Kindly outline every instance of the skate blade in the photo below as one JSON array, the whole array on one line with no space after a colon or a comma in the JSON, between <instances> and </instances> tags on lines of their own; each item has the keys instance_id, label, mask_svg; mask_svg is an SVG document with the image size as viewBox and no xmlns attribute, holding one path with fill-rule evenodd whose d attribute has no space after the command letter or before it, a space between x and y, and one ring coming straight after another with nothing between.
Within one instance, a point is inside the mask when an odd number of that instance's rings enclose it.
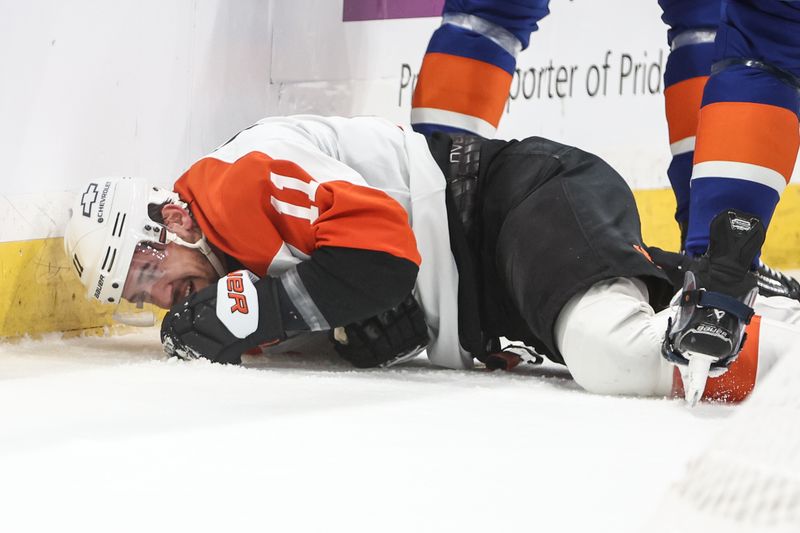
<instances>
[{"instance_id":1,"label":"skate blade","mask_svg":"<svg viewBox=\"0 0 800 533\"><path fill-rule=\"evenodd\" d=\"M709 375L711 364L716 362L717 358L705 354L689 352L685 355L689 362L688 365L683 365L679 367L684 386L685 396L685 400L690 407L695 407L703 395Z\"/></svg>"}]
</instances>

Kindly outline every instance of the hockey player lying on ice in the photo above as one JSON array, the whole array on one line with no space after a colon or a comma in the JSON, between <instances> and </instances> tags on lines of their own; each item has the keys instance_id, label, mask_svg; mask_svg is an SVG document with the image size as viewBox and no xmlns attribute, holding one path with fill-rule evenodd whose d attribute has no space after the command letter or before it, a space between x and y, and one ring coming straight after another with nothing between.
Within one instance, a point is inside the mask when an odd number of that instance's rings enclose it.
<instances>
[{"instance_id":1,"label":"hockey player lying on ice","mask_svg":"<svg viewBox=\"0 0 800 533\"><path fill-rule=\"evenodd\" d=\"M668 395L673 389L674 365L687 367L686 351L708 354L712 375L732 369L709 381L705 396L741 400L752 388L754 381L798 338L799 302L780 297L755 299L755 281L749 269L764 237L760 221L744 213L724 212L715 220L710 253L694 263L656 249L650 251L665 268L655 266L640 236L640 223L632 194L623 179L597 156L541 138L505 142L437 132L428 138L378 118L293 117L263 119L193 165L168 192L133 179L95 180L80 193L65 235L65 248L90 296L104 302L149 302L169 310L160 333L166 352L183 358L202 357L225 363L239 363L244 352L307 332L329 330L338 353L358 367L394 365L425 347L431 363L448 368L471 368L476 358L491 368L511 368L520 358L499 348L498 336L522 342L567 367L577 382L588 391L607 394ZM682 306L666 308L674 291L668 272L681 284L686 269L692 268ZM715 299L714 284L735 285L740 298L733 302ZM738 358L745 322L750 322L749 345ZM706 380L701 368L699 381L689 385L702 394ZM693 275L701 279L705 292L691 291ZM665 343L668 320L678 320ZM750 320L752 306L761 317Z\"/></svg>"}]
</instances>

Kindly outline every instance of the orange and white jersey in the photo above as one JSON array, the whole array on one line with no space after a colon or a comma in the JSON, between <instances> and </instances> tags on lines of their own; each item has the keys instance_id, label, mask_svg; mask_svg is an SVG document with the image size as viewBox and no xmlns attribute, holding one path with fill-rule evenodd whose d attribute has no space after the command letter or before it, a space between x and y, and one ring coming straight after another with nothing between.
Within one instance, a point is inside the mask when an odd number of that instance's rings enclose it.
<instances>
[{"instance_id":1,"label":"orange and white jersey","mask_svg":"<svg viewBox=\"0 0 800 533\"><path fill-rule=\"evenodd\" d=\"M445 180L428 149L425 137L379 118L365 117L357 118L294 116L262 119L196 163L175 183L175 190L190 206L194 217L210 242L258 275L281 276L299 262L307 260L315 249L327 246L379 251L409 260L419 265L415 294L425 313L431 339L427 354L434 364L454 368L471 367L473 357L462 349L458 340L457 294L458 274L450 248L445 202Z\"/></svg>"}]
</instances>

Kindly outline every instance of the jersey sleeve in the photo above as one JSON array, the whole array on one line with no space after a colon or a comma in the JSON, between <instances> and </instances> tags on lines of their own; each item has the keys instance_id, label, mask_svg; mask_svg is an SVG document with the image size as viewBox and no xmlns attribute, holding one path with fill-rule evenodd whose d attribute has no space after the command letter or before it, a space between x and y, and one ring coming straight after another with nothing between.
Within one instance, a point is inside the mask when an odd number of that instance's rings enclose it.
<instances>
[{"instance_id":1,"label":"jersey sleeve","mask_svg":"<svg viewBox=\"0 0 800 533\"><path fill-rule=\"evenodd\" d=\"M341 247L380 251L409 260L419 265L420 258L407 213L402 206L382 191L365 185L342 180L318 181L295 162L284 160L273 160L268 163L269 173L270 216L285 242L308 254L323 246Z\"/></svg>"},{"instance_id":2,"label":"jersey sleeve","mask_svg":"<svg viewBox=\"0 0 800 533\"><path fill-rule=\"evenodd\" d=\"M421 260L406 210L383 191L370 187L349 167L307 147L292 147L297 156L292 159L275 159L260 151L252 151L232 161L208 157L197 162L176 183L175 190L188 202L196 221L212 244L260 276L272 275L280 278L288 298L311 330L328 329L370 316L401 301L412 289ZM295 260L287 264L284 260L289 253ZM298 257L305 260L296 265Z\"/></svg>"}]
</instances>

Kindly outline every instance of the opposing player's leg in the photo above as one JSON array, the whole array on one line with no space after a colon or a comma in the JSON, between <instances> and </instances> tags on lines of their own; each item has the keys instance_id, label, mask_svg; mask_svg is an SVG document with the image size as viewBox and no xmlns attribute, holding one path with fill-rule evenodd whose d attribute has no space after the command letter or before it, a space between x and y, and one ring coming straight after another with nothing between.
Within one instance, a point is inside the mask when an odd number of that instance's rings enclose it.
<instances>
[{"instance_id":1,"label":"opposing player's leg","mask_svg":"<svg viewBox=\"0 0 800 533\"><path fill-rule=\"evenodd\" d=\"M443 131L468 132L489 138L494 136L505 105L516 65L517 54L528 46L530 34L538 28L537 23L549 13L549 0L446 0L443 11L442 25L432 35L421 67L412 102L411 122L415 130L426 135L438 130Z\"/></svg>"},{"instance_id":2,"label":"opposing player's leg","mask_svg":"<svg viewBox=\"0 0 800 533\"><path fill-rule=\"evenodd\" d=\"M800 64L796 51L800 49L800 6L774 0L758 2L723 0L721 22L717 33L714 70L706 85L699 121L691 187L690 212L686 244L687 254L700 258L691 265L684 284L680 309L665 339L664 355L681 366L688 401L695 403L702 393L710 370L712 377L726 370L741 351L744 328L753 315L752 304L757 284L756 268L765 231L780 196L792 173L800 140L798 117L800 106L797 89Z\"/></svg>"},{"instance_id":3,"label":"opposing player's leg","mask_svg":"<svg viewBox=\"0 0 800 533\"><path fill-rule=\"evenodd\" d=\"M664 97L672 158L668 171L668 176L676 198L677 207L675 217L681 230L681 248L685 240L689 216L690 182L695 145L698 119L704 87L710 74L714 51L714 41L719 21L721 0L658 0L663 12L662 18L669 28L667 35L670 48L664 75L665 86Z\"/></svg>"},{"instance_id":4,"label":"opposing player's leg","mask_svg":"<svg viewBox=\"0 0 800 533\"><path fill-rule=\"evenodd\" d=\"M746 1L742 0L724 0L723 16L717 33L714 70L706 85L699 120L691 186L690 212L686 248L691 255L701 256L708 246L710 221L721 211L732 208L755 215L767 229L779 198L791 176L800 144L800 129L798 125L800 74L800 3L775 0Z\"/></svg>"},{"instance_id":5,"label":"opposing player's leg","mask_svg":"<svg viewBox=\"0 0 800 533\"><path fill-rule=\"evenodd\" d=\"M715 52L715 38L720 20L721 0L658 0L663 12L663 20L669 26L668 41L671 49L665 71L665 104L672 158L668 171L668 176L676 198L677 207L675 217L681 232L681 250L685 248L689 220L690 188L699 116L704 88L710 74ZM800 283L788 276L759 262L756 273L760 293L769 296L786 296L800 300Z\"/></svg>"}]
</instances>

